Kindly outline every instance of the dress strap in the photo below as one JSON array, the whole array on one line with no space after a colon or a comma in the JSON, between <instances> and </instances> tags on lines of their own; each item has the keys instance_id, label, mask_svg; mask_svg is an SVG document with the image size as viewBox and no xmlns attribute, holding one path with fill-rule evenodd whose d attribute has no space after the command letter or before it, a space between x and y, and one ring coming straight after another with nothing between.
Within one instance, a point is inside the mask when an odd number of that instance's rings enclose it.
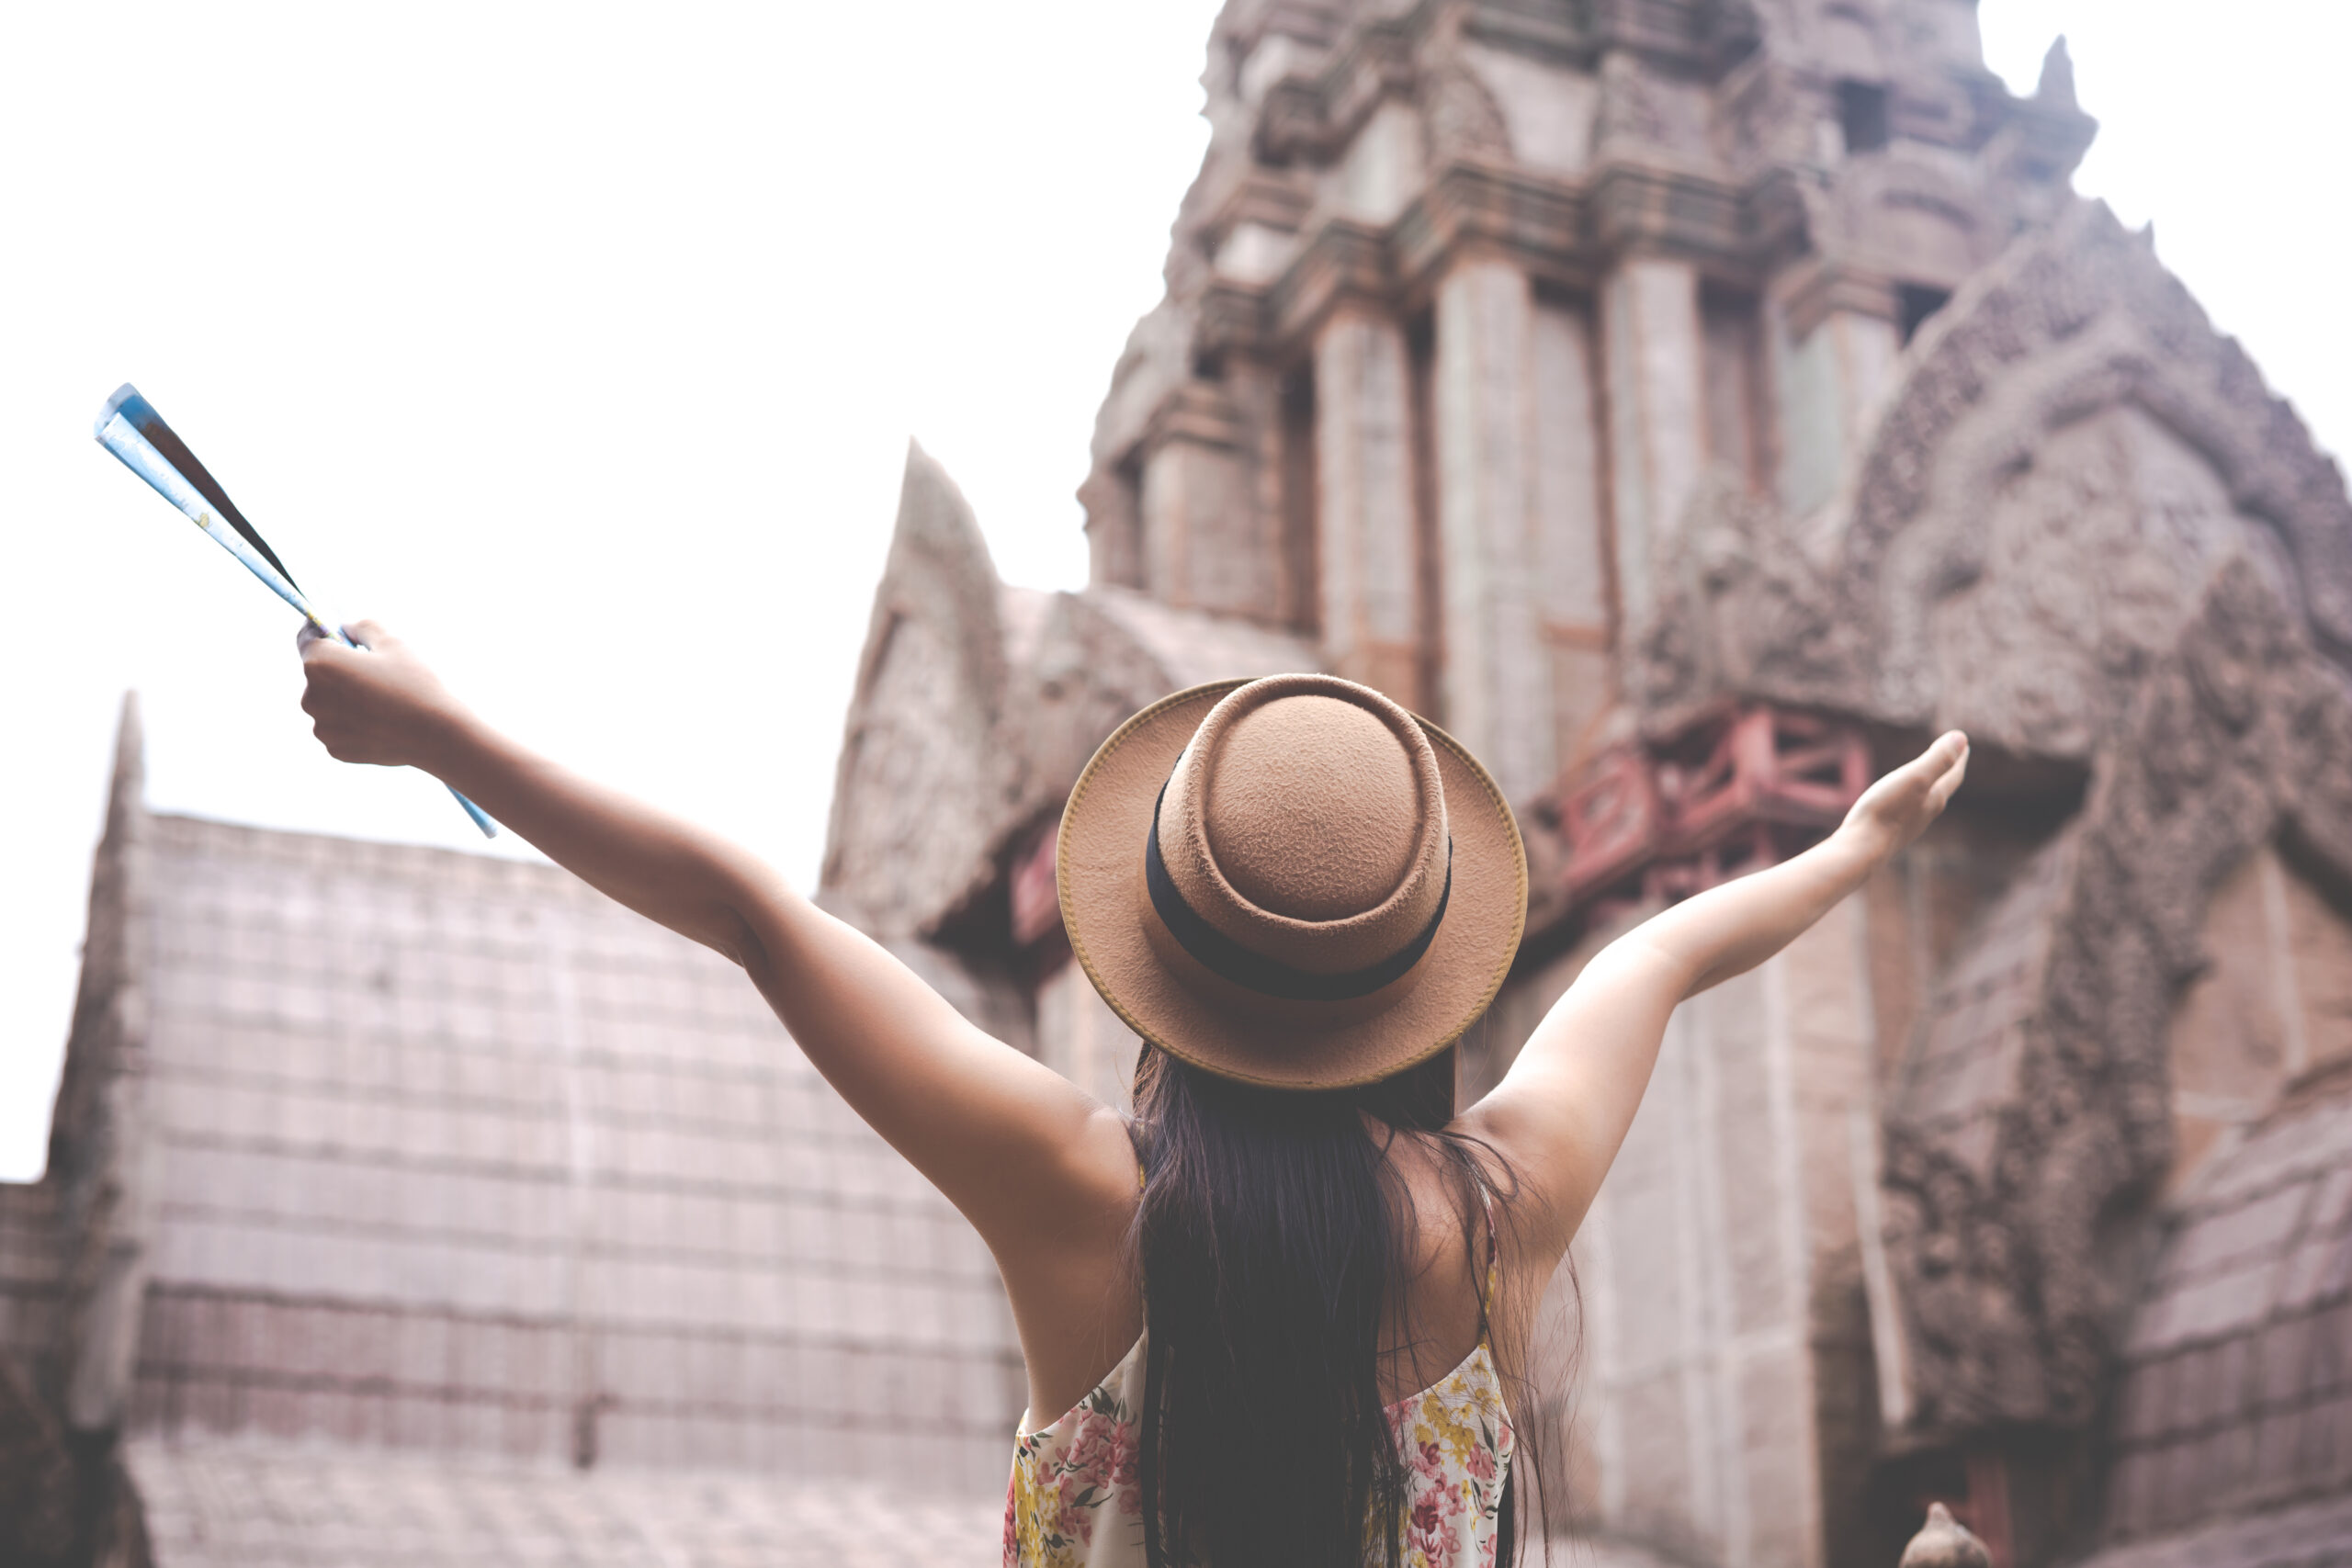
<instances>
[{"instance_id":1,"label":"dress strap","mask_svg":"<svg viewBox=\"0 0 2352 1568\"><path fill-rule=\"evenodd\" d=\"M1474 1172L1472 1179L1479 1199L1483 1214L1488 1252L1482 1299L1482 1307L1492 1303L1498 1280L1499 1253L1498 1226L1491 1195L1486 1183Z\"/></svg>"}]
</instances>

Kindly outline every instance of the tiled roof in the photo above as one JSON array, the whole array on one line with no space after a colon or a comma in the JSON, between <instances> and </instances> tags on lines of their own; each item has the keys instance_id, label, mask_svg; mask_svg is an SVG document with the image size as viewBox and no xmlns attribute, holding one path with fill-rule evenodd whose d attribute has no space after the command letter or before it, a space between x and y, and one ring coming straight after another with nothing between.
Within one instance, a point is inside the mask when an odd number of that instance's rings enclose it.
<instances>
[{"instance_id":1,"label":"tiled roof","mask_svg":"<svg viewBox=\"0 0 2352 1568\"><path fill-rule=\"evenodd\" d=\"M2352 1498L2338 1499L2225 1520L2181 1534L2106 1550L2083 1562L2079 1568L2345 1568L2352 1563Z\"/></svg>"},{"instance_id":2,"label":"tiled roof","mask_svg":"<svg viewBox=\"0 0 2352 1568\"><path fill-rule=\"evenodd\" d=\"M150 1439L127 1445L127 1463L141 1501L154 1568L992 1568L1001 1559L1001 1502L908 1499L899 1476L876 1476L853 1485L712 1472L602 1470L586 1473L553 1465L245 1442L167 1443Z\"/></svg>"},{"instance_id":3,"label":"tiled roof","mask_svg":"<svg viewBox=\"0 0 2352 1568\"><path fill-rule=\"evenodd\" d=\"M825 1086L737 968L541 865L154 817L148 829L147 1115L158 1174L148 1292L130 1420L134 1435L239 1433L561 1461L587 1449L602 1462L741 1468L798 1475L847 1475L977 1496L1000 1490L1021 1396L1020 1363L992 1261L968 1225Z\"/></svg>"},{"instance_id":4,"label":"tiled roof","mask_svg":"<svg viewBox=\"0 0 2352 1568\"><path fill-rule=\"evenodd\" d=\"M711 1472L577 1471L546 1465L233 1440L185 1445L148 1439L126 1445L126 1461L141 1504L155 1568L994 1568L1001 1561L1002 1501L909 1499L887 1479L834 1485ZM1555 1539L1549 1560L1564 1568L1672 1568L1669 1560L1633 1542L1597 1538Z\"/></svg>"},{"instance_id":5,"label":"tiled roof","mask_svg":"<svg viewBox=\"0 0 2352 1568\"><path fill-rule=\"evenodd\" d=\"M2169 1536L2344 1489L2352 1480L2352 1115L2339 1091L2278 1112L2198 1179L2165 1244L2128 1339L2118 1393L2108 1524L2112 1540ZM2290 1559L2215 1550L2192 1561L2229 1568ZM2116 1559L2153 1563L2193 1560L2143 1553ZM2352 1513L2338 1502L2339 1523L2352 1526ZM2292 1556L2296 1563L2347 1559Z\"/></svg>"}]
</instances>

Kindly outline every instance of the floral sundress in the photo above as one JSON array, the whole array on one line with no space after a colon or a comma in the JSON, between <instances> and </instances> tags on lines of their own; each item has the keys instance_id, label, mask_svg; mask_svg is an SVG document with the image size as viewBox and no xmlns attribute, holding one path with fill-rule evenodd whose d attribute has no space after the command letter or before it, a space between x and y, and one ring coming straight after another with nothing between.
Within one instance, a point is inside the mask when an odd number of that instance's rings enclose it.
<instances>
[{"instance_id":1,"label":"floral sundress","mask_svg":"<svg viewBox=\"0 0 2352 1568\"><path fill-rule=\"evenodd\" d=\"M1025 1412L1018 1433L1007 1498L1003 1541L1003 1568L1141 1568L1146 1561L1136 1464L1145 1375L1145 1341L1141 1339L1080 1404L1046 1428L1032 1434ZM1500 1539L1500 1510L1516 1440L1488 1341L1484 1335L1467 1357L1440 1382L1387 1407L1386 1416L1408 1467L1408 1489L1400 1533L1405 1568L1492 1568ZM1488 1300L1493 1300L1492 1217L1489 1212Z\"/></svg>"}]
</instances>

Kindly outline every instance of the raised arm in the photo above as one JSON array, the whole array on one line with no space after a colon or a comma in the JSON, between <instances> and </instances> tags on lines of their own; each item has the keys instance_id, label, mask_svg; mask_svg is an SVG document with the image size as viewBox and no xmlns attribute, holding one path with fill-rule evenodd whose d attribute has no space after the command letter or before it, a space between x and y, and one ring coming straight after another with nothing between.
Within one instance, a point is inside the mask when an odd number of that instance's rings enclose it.
<instances>
[{"instance_id":1,"label":"raised arm","mask_svg":"<svg viewBox=\"0 0 2352 1568\"><path fill-rule=\"evenodd\" d=\"M1831 837L1792 859L1694 896L1645 921L1597 953L1534 1031L1499 1086L1463 1118L1466 1128L1487 1138L1512 1163L1531 1197L1532 1245L1565 1250L1624 1139L1650 1077L1671 1010L1687 998L1764 963L1863 882L1873 868L1916 839L1940 812L1963 778L1969 751L1964 736L1954 730L1866 791Z\"/></svg>"},{"instance_id":2,"label":"raised arm","mask_svg":"<svg viewBox=\"0 0 2352 1568\"><path fill-rule=\"evenodd\" d=\"M462 791L509 829L617 901L729 957L747 971L809 1059L854 1108L971 1219L1012 1275L1025 1256L1082 1230L1091 1190L1100 1188L1109 1224L1122 1224L1135 1167L1117 1120L1055 1072L974 1027L893 955L792 890L778 874L741 847L567 771L480 722L402 643L369 621L350 629L368 651L356 651L311 633L303 639L307 711L329 753L345 761L418 766Z\"/></svg>"}]
</instances>

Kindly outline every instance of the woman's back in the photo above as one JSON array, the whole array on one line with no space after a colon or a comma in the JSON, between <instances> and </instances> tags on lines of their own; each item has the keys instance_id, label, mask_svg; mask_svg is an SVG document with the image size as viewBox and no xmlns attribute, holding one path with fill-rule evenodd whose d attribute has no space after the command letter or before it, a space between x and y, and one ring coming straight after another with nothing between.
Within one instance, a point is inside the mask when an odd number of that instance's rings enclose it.
<instances>
[{"instance_id":1,"label":"woman's back","mask_svg":"<svg viewBox=\"0 0 2352 1568\"><path fill-rule=\"evenodd\" d=\"M1482 1183L1476 1224L1466 1227L1453 1168L1419 1138L1387 1134L1387 1176L1396 1195L1397 1254L1406 1264L1402 1310L1382 1326L1380 1369L1385 1421L1402 1483L1395 1524L1401 1568L1493 1562L1507 1520L1503 1504L1517 1443L1488 1325L1497 1275L1495 1217ZM1057 1419L1040 1426L1023 1413L1006 1500L1004 1558L1007 1568L1116 1568L1146 1563L1145 1488L1138 1470L1148 1393L1148 1336L1141 1334L1114 1367ZM1367 1562L1384 1561L1381 1520L1366 1519ZM1278 1499L1284 1490L1275 1473L1265 1494Z\"/></svg>"}]
</instances>

